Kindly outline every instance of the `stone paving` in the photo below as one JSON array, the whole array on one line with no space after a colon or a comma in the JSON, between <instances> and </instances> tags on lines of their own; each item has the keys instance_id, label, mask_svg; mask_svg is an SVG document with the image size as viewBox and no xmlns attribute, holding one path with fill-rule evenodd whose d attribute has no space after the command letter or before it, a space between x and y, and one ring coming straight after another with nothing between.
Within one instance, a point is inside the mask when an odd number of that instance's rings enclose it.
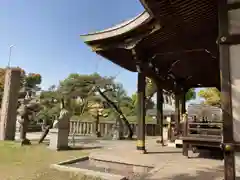
<instances>
[{"instance_id":1,"label":"stone paving","mask_svg":"<svg viewBox=\"0 0 240 180\"><path fill-rule=\"evenodd\" d=\"M154 172L149 176L144 179L153 180L193 180L191 179L200 180L218 180L223 179L223 161L219 160L208 159L196 158L187 158L182 155L181 149L174 148L170 147L162 147L158 144L156 144L154 139L147 139L147 148L148 154L141 154L135 150L135 143L127 141L121 141L113 146L104 148L104 149L91 153L90 156L94 158L111 161L126 163L150 166L154 166Z\"/></svg>"},{"instance_id":2,"label":"stone paving","mask_svg":"<svg viewBox=\"0 0 240 180\"><path fill-rule=\"evenodd\" d=\"M156 138L147 137L146 144L148 154L140 154L136 149L136 145L135 141L129 141L125 140L117 141L106 140L96 139L92 137L81 136L76 138L76 146L87 147L91 148L92 147L99 147L99 149L90 150L90 156L97 159L133 164L137 165L154 166L154 170L151 175L150 175L144 179L149 180L193 180L191 179L200 180L223 180L223 161L219 160L208 159L198 158L187 158L182 155L182 150L179 148L167 147L163 147L156 143ZM28 133L28 138L32 140L33 139L39 139L41 133ZM15 138L18 139L18 133Z\"/></svg>"}]
</instances>

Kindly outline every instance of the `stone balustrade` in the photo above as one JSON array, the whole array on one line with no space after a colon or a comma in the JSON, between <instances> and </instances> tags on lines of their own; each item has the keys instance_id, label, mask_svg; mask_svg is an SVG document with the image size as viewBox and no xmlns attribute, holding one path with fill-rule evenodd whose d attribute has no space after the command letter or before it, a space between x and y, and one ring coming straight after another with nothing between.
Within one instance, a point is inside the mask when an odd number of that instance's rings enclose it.
<instances>
[{"instance_id":1,"label":"stone balustrade","mask_svg":"<svg viewBox=\"0 0 240 180\"><path fill-rule=\"evenodd\" d=\"M70 123L70 135L74 134L77 135L89 135L93 134L95 122L91 121L85 121L75 120L71 120ZM113 127L114 124L115 126L115 121L100 121L99 126L98 128L101 134L101 136L111 136ZM155 123L156 122L150 122L152 123L147 123L145 126L146 136L159 136L160 134L160 126ZM40 130L40 126L39 124L37 125L30 125L28 132L38 132L42 130ZM138 135L137 134L137 124L135 123L130 123L134 133L134 136ZM123 129L124 135L125 136L127 136L128 132L128 130L126 126L124 126L124 131ZM16 131L17 132L19 132L19 125L17 122Z\"/></svg>"},{"instance_id":2,"label":"stone balustrade","mask_svg":"<svg viewBox=\"0 0 240 180\"><path fill-rule=\"evenodd\" d=\"M91 121L87 121L71 120L70 123L70 134L81 135L88 135L93 134L95 122ZM101 136L110 136L112 133L113 126L115 123L115 121L101 121L98 126L99 131L101 134ZM147 136L159 136L160 130L160 126L155 123L147 123L145 127L146 135ZM134 133L134 137L137 133L137 124L135 123L130 123ZM125 137L128 133L128 130L126 126L124 126L124 130L123 131Z\"/></svg>"}]
</instances>

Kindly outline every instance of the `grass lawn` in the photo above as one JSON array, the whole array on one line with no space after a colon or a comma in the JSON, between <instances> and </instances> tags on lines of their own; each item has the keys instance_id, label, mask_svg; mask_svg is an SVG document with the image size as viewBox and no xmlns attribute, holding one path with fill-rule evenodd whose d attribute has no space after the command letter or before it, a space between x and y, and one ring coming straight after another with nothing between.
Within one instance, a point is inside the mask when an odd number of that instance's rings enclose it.
<instances>
[{"instance_id":1,"label":"grass lawn","mask_svg":"<svg viewBox=\"0 0 240 180\"><path fill-rule=\"evenodd\" d=\"M79 157L88 154L86 151L80 150L73 150L57 152L49 150L45 145L39 145L33 142L34 145L21 147L19 143L13 142L6 142L0 141L0 179L3 180L68 180L93 179L89 178L83 176L65 172L61 172L50 168L50 164L56 163L62 161Z\"/></svg>"}]
</instances>

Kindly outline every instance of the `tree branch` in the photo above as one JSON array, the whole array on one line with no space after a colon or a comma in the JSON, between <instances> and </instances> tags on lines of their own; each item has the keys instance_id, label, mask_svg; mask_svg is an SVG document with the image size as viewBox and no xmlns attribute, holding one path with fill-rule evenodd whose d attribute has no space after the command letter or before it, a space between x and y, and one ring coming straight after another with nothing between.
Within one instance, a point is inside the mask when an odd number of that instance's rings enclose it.
<instances>
[{"instance_id":1,"label":"tree branch","mask_svg":"<svg viewBox=\"0 0 240 180\"><path fill-rule=\"evenodd\" d=\"M123 120L127 126L129 130L129 138L132 138L133 132L131 128L131 125L130 124L121 110L121 109L118 108L115 103L111 100L97 87L96 88L96 89L98 92L107 102L113 109L115 109L116 112L120 115L121 115L121 116Z\"/></svg>"}]
</instances>

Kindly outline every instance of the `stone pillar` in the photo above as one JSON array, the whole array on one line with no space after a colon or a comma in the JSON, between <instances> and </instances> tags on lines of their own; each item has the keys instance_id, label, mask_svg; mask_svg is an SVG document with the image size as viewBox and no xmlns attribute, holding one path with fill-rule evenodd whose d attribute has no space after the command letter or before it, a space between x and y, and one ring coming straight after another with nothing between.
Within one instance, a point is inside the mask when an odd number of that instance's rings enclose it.
<instances>
[{"instance_id":1,"label":"stone pillar","mask_svg":"<svg viewBox=\"0 0 240 180\"><path fill-rule=\"evenodd\" d=\"M90 125L90 134L93 134L94 130L93 129L94 124L93 126L93 122L91 122Z\"/></svg>"},{"instance_id":2,"label":"stone pillar","mask_svg":"<svg viewBox=\"0 0 240 180\"><path fill-rule=\"evenodd\" d=\"M160 141L161 144L164 145L163 136L163 93L162 89L158 87L157 92L157 127L158 127L160 131L158 131L161 138Z\"/></svg>"},{"instance_id":3,"label":"stone pillar","mask_svg":"<svg viewBox=\"0 0 240 180\"><path fill-rule=\"evenodd\" d=\"M17 68L13 68L15 69L7 69L6 72L5 77L4 92L2 101L0 123L0 140L15 140L16 122L17 114L17 110L18 98L20 87L20 82L21 70Z\"/></svg>"},{"instance_id":4,"label":"stone pillar","mask_svg":"<svg viewBox=\"0 0 240 180\"><path fill-rule=\"evenodd\" d=\"M145 107L145 88L146 84L145 79L145 75L142 73L138 73L138 81L137 98L137 120L138 124L137 143L137 150L139 150L143 152L144 153L146 152L145 145L145 116L146 112Z\"/></svg>"}]
</instances>

